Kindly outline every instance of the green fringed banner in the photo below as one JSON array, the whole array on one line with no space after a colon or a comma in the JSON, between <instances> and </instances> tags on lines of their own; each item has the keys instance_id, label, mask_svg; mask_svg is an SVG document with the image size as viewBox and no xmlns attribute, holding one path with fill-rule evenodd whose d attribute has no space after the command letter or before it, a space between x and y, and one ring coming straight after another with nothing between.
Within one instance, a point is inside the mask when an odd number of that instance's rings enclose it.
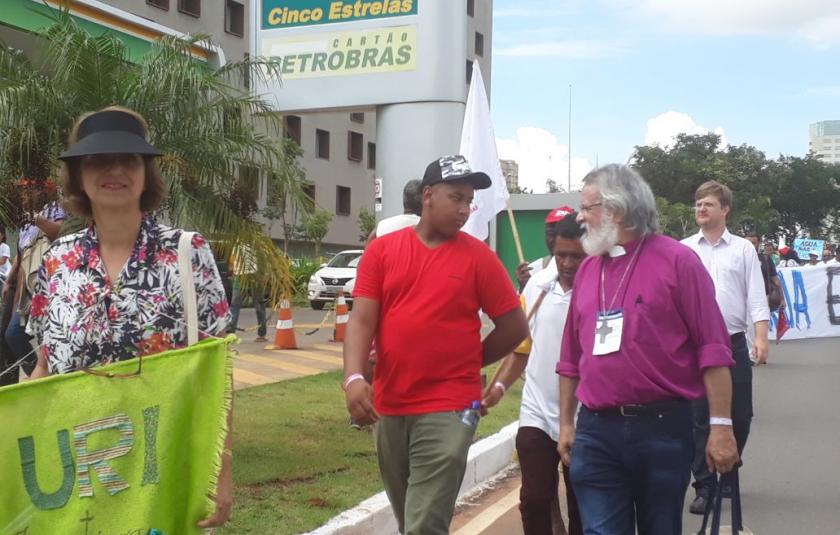
<instances>
[{"instance_id":1,"label":"green fringed banner","mask_svg":"<svg viewBox=\"0 0 840 535\"><path fill-rule=\"evenodd\" d=\"M170 351L142 359L142 374L129 377L105 377L78 372L0 388L0 535L147 535L152 528L166 535L201 533L195 525L215 508L209 496L215 489L227 427L226 414L231 402L231 376L232 358L229 348L235 337L223 340L207 340L186 349ZM138 369L137 359L96 369L117 374L130 374Z\"/></svg>"}]
</instances>

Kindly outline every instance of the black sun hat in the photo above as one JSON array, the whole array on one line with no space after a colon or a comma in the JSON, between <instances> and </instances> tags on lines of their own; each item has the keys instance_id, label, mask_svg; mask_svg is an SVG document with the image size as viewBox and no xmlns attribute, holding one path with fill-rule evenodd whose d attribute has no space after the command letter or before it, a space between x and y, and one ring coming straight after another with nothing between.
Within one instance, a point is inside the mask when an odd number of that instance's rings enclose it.
<instances>
[{"instance_id":1,"label":"black sun hat","mask_svg":"<svg viewBox=\"0 0 840 535\"><path fill-rule=\"evenodd\" d=\"M439 158L428 165L425 172L421 183L422 187L431 186L438 183L447 182L454 182L458 181L471 183L476 190L486 189L490 187L492 182L489 176L483 172L473 172L464 156L460 155L453 155Z\"/></svg>"},{"instance_id":2,"label":"black sun hat","mask_svg":"<svg viewBox=\"0 0 840 535\"><path fill-rule=\"evenodd\" d=\"M146 140L143 126L137 118L130 114L119 110L107 110L92 114L81 122L78 129L78 140L58 157L62 160L66 160L77 157L96 154L113 154L117 153L136 154L151 156L159 156L164 154Z\"/></svg>"}]
</instances>

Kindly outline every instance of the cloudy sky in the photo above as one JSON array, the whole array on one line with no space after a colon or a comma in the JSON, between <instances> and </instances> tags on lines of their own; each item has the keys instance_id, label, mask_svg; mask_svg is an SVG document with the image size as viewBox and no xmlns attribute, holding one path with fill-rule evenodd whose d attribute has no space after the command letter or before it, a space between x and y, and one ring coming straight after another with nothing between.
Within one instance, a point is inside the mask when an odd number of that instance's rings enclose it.
<instances>
[{"instance_id":1,"label":"cloudy sky","mask_svg":"<svg viewBox=\"0 0 840 535\"><path fill-rule=\"evenodd\" d=\"M840 118L840 0L494 0L492 110L500 155L520 162L520 185L542 191L549 176L565 186L568 167L568 97L572 84L572 188L595 163L625 162L636 145L657 143L666 146L678 132L698 133L717 132L728 144L753 144L769 156L806 154L809 122Z\"/></svg>"}]
</instances>

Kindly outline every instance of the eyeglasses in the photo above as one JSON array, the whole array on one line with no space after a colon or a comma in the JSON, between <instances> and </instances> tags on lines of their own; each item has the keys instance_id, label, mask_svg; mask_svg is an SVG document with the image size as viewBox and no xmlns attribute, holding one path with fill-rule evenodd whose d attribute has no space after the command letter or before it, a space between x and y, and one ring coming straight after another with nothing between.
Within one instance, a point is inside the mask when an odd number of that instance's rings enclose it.
<instances>
[{"instance_id":1,"label":"eyeglasses","mask_svg":"<svg viewBox=\"0 0 840 535\"><path fill-rule=\"evenodd\" d=\"M581 204L580 206L580 210L581 212L590 213L597 207L602 205L602 202L598 202L589 205Z\"/></svg>"},{"instance_id":2,"label":"eyeglasses","mask_svg":"<svg viewBox=\"0 0 840 535\"><path fill-rule=\"evenodd\" d=\"M97 154L87 155L82 157L82 165L89 168L100 169L106 169L111 167L116 164L126 168L133 169L140 166L143 162L143 158L136 154L132 153L115 153L113 154Z\"/></svg>"}]
</instances>

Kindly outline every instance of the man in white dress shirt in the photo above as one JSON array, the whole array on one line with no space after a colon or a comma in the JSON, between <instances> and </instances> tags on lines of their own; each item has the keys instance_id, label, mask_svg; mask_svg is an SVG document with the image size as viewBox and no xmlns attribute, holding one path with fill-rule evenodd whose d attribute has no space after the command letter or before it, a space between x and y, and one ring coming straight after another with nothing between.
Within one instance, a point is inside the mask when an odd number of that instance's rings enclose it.
<instances>
[{"instance_id":1,"label":"man in white dress shirt","mask_svg":"<svg viewBox=\"0 0 840 535\"><path fill-rule=\"evenodd\" d=\"M729 331L735 365L732 371L732 422L710 422L707 401L703 399L694 402L694 421L696 452L692 468L697 495L690 507L691 513L702 514L715 489L715 478L706 465L704 452L710 425L732 425L740 455L745 447L753 414L752 399L752 374L751 361L745 333L752 321L755 329L754 357L757 364L765 364L768 356L769 309L759 259L755 249L748 240L731 234L726 227L726 219L732 208L732 191L726 186L712 180L701 185L695 193L695 216L700 232L681 241L697 253L714 282L716 299Z\"/></svg>"}]
</instances>

